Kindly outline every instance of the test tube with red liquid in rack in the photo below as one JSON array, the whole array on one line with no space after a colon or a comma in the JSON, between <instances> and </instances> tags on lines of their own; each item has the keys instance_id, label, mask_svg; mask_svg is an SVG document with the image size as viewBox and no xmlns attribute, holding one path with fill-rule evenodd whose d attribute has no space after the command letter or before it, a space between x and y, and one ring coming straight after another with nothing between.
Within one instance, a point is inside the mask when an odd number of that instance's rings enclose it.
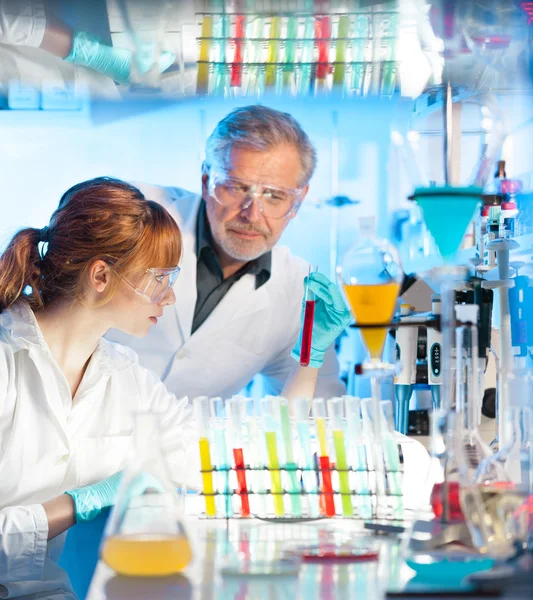
<instances>
[{"instance_id":1,"label":"test tube with red liquid in rack","mask_svg":"<svg viewBox=\"0 0 533 600\"><path fill-rule=\"evenodd\" d=\"M305 302L304 317L300 357L300 365L305 367L309 366L311 354L312 335L316 300L315 295L309 288L309 277L313 272L317 272L318 268L310 264L307 282L305 286L304 298Z\"/></svg>"}]
</instances>

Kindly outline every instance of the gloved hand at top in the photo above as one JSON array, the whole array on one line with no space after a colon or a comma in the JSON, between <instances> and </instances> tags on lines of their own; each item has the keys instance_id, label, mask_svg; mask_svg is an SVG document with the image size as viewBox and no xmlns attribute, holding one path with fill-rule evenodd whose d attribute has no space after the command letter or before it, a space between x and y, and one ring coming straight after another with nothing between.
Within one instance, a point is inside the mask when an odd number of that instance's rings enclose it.
<instances>
[{"instance_id":1,"label":"gloved hand at top","mask_svg":"<svg viewBox=\"0 0 533 600\"><path fill-rule=\"evenodd\" d=\"M318 368L323 364L325 352L350 323L352 319L351 314L344 301L339 288L324 275L320 273L313 273L304 279L304 286L308 286L309 290L315 294L316 300L309 367ZM291 355L299 363L302 339L302 327L298 340ZM305 299L304 297L301 316L301 323L303 324L305 309Z\"/></svg>"},{"instance_id":2,"label":"gloved hand at top","mask_svg":"<svg viewBox=\"0 0 533 600\"><path fill-rule=\"evenodd\" d=\"M97 38L85 32L78 32L74 35L71 52L64 60L74 64L90 68L107 76L120 83L125 84L129 83L131 74L132 52L126 49L113 47L99 42ZM145 45L142 52L136 56L137 66L142 73L149 72L155 60L153 47ZM164 50L160 55L158 61L159 72L163 72L173 64L176 57L174 53Z\"/></svg>"}]
</instances>

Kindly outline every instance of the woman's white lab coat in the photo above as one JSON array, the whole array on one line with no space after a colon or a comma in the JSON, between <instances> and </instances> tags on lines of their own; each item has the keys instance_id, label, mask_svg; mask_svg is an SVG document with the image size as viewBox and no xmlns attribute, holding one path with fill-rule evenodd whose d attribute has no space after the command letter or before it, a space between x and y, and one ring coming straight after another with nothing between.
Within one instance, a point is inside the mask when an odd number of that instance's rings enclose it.
<instances>
[{"instance_id":1,"label":"woman's white lab coat","mask_svg":"<svg viewBox=\"0 0 533 600\"><path fill-rule=\"evenodd\" d=\"M165 441L170 441L169 451L173 479L178 483L188 480L186 465L194 472L194 453L186 458L186 447L190 448L191 422L186 398L178 401L152 373L139 365L134 351L102 339L93 355L74 399L66 379L51 354L31 310L22 299L0 316L0 599L64 587L69 589L63 573L55 563L61 551L64 535L47 543L48 525L41 503L74 488L91 484L109 476L121 468L128 453L133 424L132 411L151 409L164 412Z\"/></svg>"}]
</instances>

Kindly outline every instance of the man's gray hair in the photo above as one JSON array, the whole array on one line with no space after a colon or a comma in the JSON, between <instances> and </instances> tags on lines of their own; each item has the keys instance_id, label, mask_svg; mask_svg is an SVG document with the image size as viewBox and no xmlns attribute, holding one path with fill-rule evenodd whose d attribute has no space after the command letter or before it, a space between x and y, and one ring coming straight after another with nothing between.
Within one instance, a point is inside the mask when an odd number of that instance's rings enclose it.
<instances>
[{"instance_id":1,"label":"man's gray hair","mask_svg":"<svg viewBox=\"0 0 533 600\"><path fill-rule=\"evenodd\" d=\"M234 110L218 123L206 142L206 156L203 166L203 173L208 173L211 167L226 169L230 167L230 155L233 147L259 151L269 150L281 144L291 144L298 150L302 166L302 171L300 183L302 187L308 183L314 172L317 160L315 148L307 135L296 120L290 114L260 105L245 106Z\"/></svg>"}]
</instances>

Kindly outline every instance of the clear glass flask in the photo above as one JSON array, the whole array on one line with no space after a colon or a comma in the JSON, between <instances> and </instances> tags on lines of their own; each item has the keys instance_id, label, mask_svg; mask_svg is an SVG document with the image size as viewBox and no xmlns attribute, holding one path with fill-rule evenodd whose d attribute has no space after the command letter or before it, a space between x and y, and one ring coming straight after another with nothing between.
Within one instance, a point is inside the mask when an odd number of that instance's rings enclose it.
<instances>
[{"instance_id":1,"label":"clear glass flask","mask_svg":"<svg viewBox=\"0 0 533 600\"><path fill-rule=\"evenodd\" d=\"M192 550L183 523L183 513L182 504L170 477L160 439L160 417L156 413L135 413L134 451L125 469L115 506L106 527L101 548L101 556L105 563L121 575L136 576L162 576L175 574L183 570L192 560Z\"/></svg>"}]
</instances>

